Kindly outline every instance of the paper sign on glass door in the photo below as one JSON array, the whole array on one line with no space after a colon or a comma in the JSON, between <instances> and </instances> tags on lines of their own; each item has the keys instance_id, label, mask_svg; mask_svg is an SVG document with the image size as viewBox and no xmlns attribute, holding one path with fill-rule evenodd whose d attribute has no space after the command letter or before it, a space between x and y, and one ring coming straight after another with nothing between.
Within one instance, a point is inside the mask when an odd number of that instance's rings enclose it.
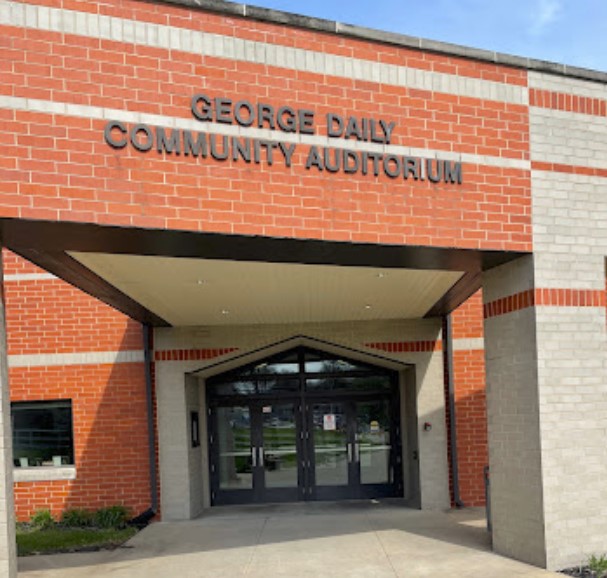
<instances>
[{"instance_id":1,"label":"paper sign on glass door","mask_svg":"<svg viewBox=\"0 0 607 578\"><path fill-rule=\"evenodd\" d=\"M335 414L324 414L323 419L323 429L326 431L332 430L336 430L336 418Z\"/></svg>"}]
</instances>

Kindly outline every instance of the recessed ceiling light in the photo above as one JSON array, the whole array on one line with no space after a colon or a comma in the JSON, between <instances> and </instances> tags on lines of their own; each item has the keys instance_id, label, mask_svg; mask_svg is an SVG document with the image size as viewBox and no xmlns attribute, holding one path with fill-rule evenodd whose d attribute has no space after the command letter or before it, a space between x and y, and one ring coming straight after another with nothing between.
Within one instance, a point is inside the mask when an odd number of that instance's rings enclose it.
<instances>
[{"instance_id":1,"label":"recessed ceiling light","mask_svg":"<svg viewBox=\"0 0 607 578\"><path fill-rule=\"evenodd\" d=\"M204 279L198 279L196 282L197 285L204 285L208 284L208 281Z\"/></svg>"},{"instance_id":2,"label":"recessed ceiling light","mask_svg":"<svg viewBox=\"0 0 607 578\"><path fill-rule=\"evenodd\" d=\"M385 273L379 272L381 273L377 273L376 276L378 278L385 278L387 275L387 273Z\"/></svg>"},{"instance_id":3,"label":"recessed ceiling light","mask_svg":"<svg viewBox=\"0 0 607 578\"><path fill-rule=\"evenodd\" d=\"M372 309L372 305L368 304L365 304L364 308L365 310L369 310Z\"/></svg>"},{"instance_id":4,"label":"recessed ceiling light","mask_svg":"<svg viewBox=\"0 0 607 578\"><path fill-rule=\"evenodd\" d=\"M221 312L222 315L227 315L231 312L230 311L226 309L222 309Z\"/></svg>"}]
</instances>

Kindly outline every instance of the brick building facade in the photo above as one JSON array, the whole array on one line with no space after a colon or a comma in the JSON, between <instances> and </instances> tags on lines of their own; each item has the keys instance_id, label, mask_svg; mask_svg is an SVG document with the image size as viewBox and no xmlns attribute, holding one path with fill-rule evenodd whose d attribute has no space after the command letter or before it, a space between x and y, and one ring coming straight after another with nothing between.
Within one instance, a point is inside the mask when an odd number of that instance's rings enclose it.
<instances>
[{"instance_id":1,"label":"brick building facade","mask_svg":"<svg viewBox=\"0 0 607 578\"><path fill-rule=\"evenodd\" d=\"M605 535L605 345L605 237L601 221L607 209L601 197L607 175L607 75L227 3L197 2L0 0L0 117L5 144L0 161L0 206L7 346L3 364L4 476L14 482L14 514L23 520L39 509L93 508L122 503L136 516L147 511L174 520L191 518L218 504L253 501L398 496L423 509L484 505L483 467L491 465L495 550L541 566L559 568L595 551ZM71 433L48 455L37 454L36 428L18 425L48 410L70 419ZM581 454L589 467L583 486L571 458ZM12 569L10 522L0 548ZM8 487L3 516L11 521L13 498Z\"/></svg>"}]
</instances>

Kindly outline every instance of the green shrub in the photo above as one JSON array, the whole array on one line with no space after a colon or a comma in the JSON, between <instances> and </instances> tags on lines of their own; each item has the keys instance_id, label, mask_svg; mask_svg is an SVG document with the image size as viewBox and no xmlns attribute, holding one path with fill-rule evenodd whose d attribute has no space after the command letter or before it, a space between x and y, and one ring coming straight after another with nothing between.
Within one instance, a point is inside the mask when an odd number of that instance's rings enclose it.
<instances>
[{"instance_id":1,"label":"green shrub","mask_svg":"<svg viewBox=\"0 0 607 578\"><path fill-rule=\"evenodd\" d=\"M94 525L100 528L114 528L118 529L126 527L129 517L129 512L127 508L121 505L116 505L109 507L100 509L95 512L94 517Z\"/></svg>"},{"instance_id":2,"label":"green shrub","mask_svg":"<svg viewBox=\"0 0 607 578\"><path fill-rule=\"evenodd\" d=\"M55 522L50 511L48 510L38 510L31 516L30 521L31 526L40 529L46 529L50 528L54 526Z\"/></svg>"},{"instance_id":3,"label":"green shrub","mask_svg":"<svg viewBox=\"0 0 607 578\"><path fill-rule=\"evenodd\" d=\"M588 564L588 568L599 578L604 578L607 574L607 555L603 554L599 556L592 555L589 559Z\"/></svg>"},{"instance_id":4,"label":"green shrub","mask_svg":"<svg viewBox=\"0 0 607 578\"><path fill-rule=\"evenodd\" d=\"M61 521L61 525L72 528L84 528L92 526L94 521L94 516L92 512L82 509L71 509L66 511L62 514Z\"/></svg>"}]
</instances>

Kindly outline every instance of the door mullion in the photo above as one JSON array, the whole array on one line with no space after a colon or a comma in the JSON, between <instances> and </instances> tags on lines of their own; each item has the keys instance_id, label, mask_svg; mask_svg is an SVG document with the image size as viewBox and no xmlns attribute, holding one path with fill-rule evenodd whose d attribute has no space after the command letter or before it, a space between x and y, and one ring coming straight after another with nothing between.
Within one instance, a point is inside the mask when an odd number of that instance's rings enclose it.
<instances>
[{"instance_id":1,"label":"door mullion","mask_svg":"<svg viewBox=\"0 0 607 578\"><path fill-rule=\"evenodd\" d=\"M301 499L306 501L311 499L313 488L313 454L311 446L310 417L306 402L302 400L300 416L302 426L301 437L302 450L300 455L302 475Z\"/></svg>"},{"instance_id":2,"label":"door mullion","mask_svg":"<svg viewBox=\"0 0 607 578\"><path fill-rule=\"evenodd\" d=\"M300 395L300 397L296 404L296 410L295 414L297 431L298 481L298 500L305 500L306 496L307 478L307 472L305 466L306 455L305 438L305 431L306 431L304 414L303 410L304 408Z\"/></svg>"},{"instance_id":3,"label":"door mullion","mask_svg":"<svg viewBox=\"0 0 607 578\"><path fill-rule=\"evenodd\" d=\"M349 486L351 498L355 499L359 497L360 493L360 449L358 445L357 426L357 411L356 402L352 401L347 403L348 429L348 436L352 449L352 460L349 469Z\"/></svg>"},{"instance_id":4,"label":"door mullion","mask_svg":"<svg viewBox=\"0 0 607 578\"><path fill-rule=\"evenodd\" d=\"M262 406L258 403L253 403L250 405L251 419L251 442L252 460L253 482L253 502L263 502L265 496L264 469L260 464L259 454L260 449L263 445L263 431Z\"/></svg>"},{"instance_id":5,"label":"door mullion","mask_svg":"<svg viewBox=\"0 0 607 578\"><path fill-rule=\"evenodd\" d=\"M219 463L218 439L217 428L216 407L210 406L208 410L207 421L209 462L210 486L210 497L211 505L215 505L215 501L219 487L219 467L216 467Z\"/></svg>"},{"instance_id":6,"label":"door mullion","mask_svg":"<svg viewBox=\"0 0 607 578\"><path fill-rule=\"evenodd\" d=\"M307 489L307 500L317 500L316 489L316 455L314 450L315 438L314 440L313 421L313 415L311 409L312 405L306 402L305 407L306 433L306 457L307 461L306 466L308 484Z\"/></svg>"},{"instance_id":7,"label":"door mullion","mask_svg":"<svg viewBox=\"0 0 607 578\"><path fill-rule=\"evenodd\" d=\"M300 393L299 400L299 411L300 435L299 470L301 474L299 488L299 493L300 499L306 501L311 499L313 484L313 473L312 469L313 465L312 459L310 425L308 408L306 404L305 359L305 352L304 348L300 348L298 353Z\"/></svg>"}]
</instances>

